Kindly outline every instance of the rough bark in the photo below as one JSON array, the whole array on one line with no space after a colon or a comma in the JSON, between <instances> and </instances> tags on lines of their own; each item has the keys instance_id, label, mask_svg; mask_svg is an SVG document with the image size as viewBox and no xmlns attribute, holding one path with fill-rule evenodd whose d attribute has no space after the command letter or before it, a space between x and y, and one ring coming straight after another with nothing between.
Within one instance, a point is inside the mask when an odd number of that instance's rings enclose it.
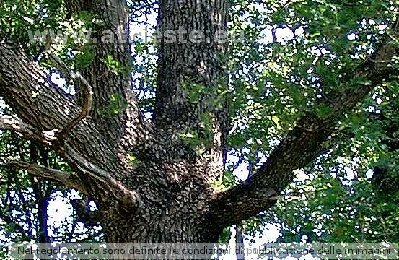
<instances>
[{"instance_id":1,"label":"rough bark","mask_svg":"<svg viewBox=\"0 0 399 260\"><path fill-rule=\"evenodd\" d=\"M96 22L91 30L93 40L88 43L90 52L92 52L93 58L90 64L81 69L81 73L93 87L93 107L91 115L99 130L107 139L112 145L117 144L124 134L126 126L126 120L132 121L132 124L139 126L139 110L137 106L135 98L129 91L131 87L129 71L130 65L130 46L128 40L128 12L127 7L124 1L98 1L70 0L66 2L68 13L76 15L84 11L96 17L98 21ZM119 63L119 68L114 68L108 64L109 59ZM112 99L116 104L111 108ZM123 108L128 105L128 109ZM78 85L78 89L82 88Z\"/></svg>"},{"instance_id":2,"label":"rough bark","mask_svg":"<svg viewBox=\"0 0 399 260\"><path fill-rule=\"evenodd\" d=\"M236 223L271 207L277 200L279 194L294 178L292 171L309 163L320 153L324 144L335 130L336 121L359 102L376 86L389 76L391 72L386 61L391 59L396 50L388 43L383 44L375 54L350 75L370 80L369 84L361 84L329 97L328 103L333 109L330 115L320 118L311 113L305 114L270 156L265 164L244 183L222 193L213 190L211 184L223 172L223 136L226 126L223 96L219 91L223 92L226 77L219 53L225 51L226 46L215 39L218 30L226 30L227 4L225 0L204 1L184 0L161 0L158 22L161 35L159 45L158 81L154 125L144 123L129 85L128 76L114 72L104 64L104 59L110 55L124 66L129 64L129 51L126 44L96 43L94 63L80 71L93 88L93 109L90 117L81 118L61 141L57 131L74 120L81 110L80 104L64 97L49 85L46 75L37 64L31 61L16 44L4 41L0 42L0 94L13 109L21 120L5 116L0 121L0 127L21 133L25 138L38 141L52 148L72 166L74 173L66 173L24 162L9 162L13 166L25 169L39 176L59 181L67 185L76 186L99 202L102 223L107 242L216 242L223 227ZM102 30L109 29L116 35L127 35L127 14L123 0L97 0L93 1L65 1L70 14L83 11L96 13L105 22L105 26L94 28L99 40ZM115 117L108 118L99 113L113 95L120 95L126 102ZM194 84L200 85L203 89L197 102L191 101L186 88ZM205 139L204 144L193 148L184 137L189 133ZM206 36L205 42L192 42L186 37L194 30ZM211 135L203 121L204 116L209 118ZM169 29L175 32L174 42L167 33ZM128 162L133 155L135 162Z\"/></svg>"},{"instance_id":3,"label":"rough bark","mask_svg":"<svg viewBox=\"0 0 399 260\"><path fill-rule=\"evenodd\" d=\"M212 181L223 173L223 148L225 141L225 133L227 129L225 109L226 103L225 90L227 89L226 74L222 60L222 54L226 53L227 37L221 38L222 34L227 32L227 1L223 0L206 1L186 0L182 1L174 0L160 1L158 20L159 53L158 68L158 75L154 121L157 132L171 140L170 144L172 149L180 149L178 153L173 154L171 159L198 159L211 165L206 177ZM188 143L192 135L203 142L193 148ZM197 95L194 101L190 97L190 92Z\"/></svg>"}]
</instances>

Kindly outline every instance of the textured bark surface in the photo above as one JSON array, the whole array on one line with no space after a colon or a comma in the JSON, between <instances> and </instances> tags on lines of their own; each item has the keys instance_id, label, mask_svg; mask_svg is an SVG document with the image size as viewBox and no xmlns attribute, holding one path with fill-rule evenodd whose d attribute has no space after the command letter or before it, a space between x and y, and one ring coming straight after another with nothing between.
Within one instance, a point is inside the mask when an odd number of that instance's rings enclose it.
<instances>
[{"instance_id":1,"label":"textured bark surface","mask_svg":"<svg viewBox=\"0 0 399 260\"><path fill-rule=\"evenodd\" d=\"M160 8L158 16L158 32L160 36L159 43L158 78L157 82L155 112L155 126L157 133L170 140L170 149L178 149L169 160L195 160L210 164L206 178L213 180L221 175L223 170L223 147L225 140L225 133L227 129L226 120L221 115L227 116L225 112L225 102L226 98L221 92L227 88L226 75L221 56L226 50L227 42L220 41L219 32L227 32L227 1L223 0L206 1L188 0L166 0L160 2ZM181 139L185 135L193 135L204 141L203 151L195 151ZM198 96L193 103L188 92L193 88L197 88ZM206 117L209 122L204 122Z\"/></svg>"},{"instance_id":2,"label":"textured bark surface","mask_svg":"<svg viewBox=\"0 0 399 260\"><path fill-rule=\"evenodd\" d=\"M226 77L220 54L226 50L226 44L218 42L215 38L218 30L226 30L228 8L226 0L203 1L187 0L161 0L158 20L159 30L164 36L160 38L159 47L158 78L154 122L146 123L142 120L136 100L131 90L128 75L114 72L103 62L109 55L123 65L128 65L130 55L127 43L116 44L94 43L94 62L80 71L93 88L93 109L90 117L84 118L68 133L64 140L58 140L57 133L81 112L80 104L64 97L51 87L43 70L28 58L16 43L0 41L0 94L17 114L19 118L0 117L0 128L18 132L28 139L34 140L52 148L68 162L74 171L66 173L25 162L11 162L12 166L30 171L33 175L54 180L75 188L97 200L100 208L101 221L108 242L216 242L223 227L240 222L274 205L280 193L294 178L292 171L305 166L321 152L323 145L334 132L336 123L343 114L351 109L391 73L386 61L391 59L395 52L391 44L383 44L375 55L354 71L349 77L359 76L370 80L370 84L359 84L355 87L333 95L329 99L329 105L335 109L326 117L320 118L311 113L304 115L270 156L265 164L245 182L224 192L213 190L211 183L223 173L223 153L227 122L223 90L226 86ZM99 36L102 30L110 29L116 37L127 36L127 13L124 1L117 0L71 1L65 2L69 14L86 11L96 14L104 21L104 27L94 28ZM105 117L100 112L116 94L126 103L114 117ZM194 134L207 140L200 150L193 148L183 137L188 134ZM194 84L200 85L204 89L197 103L191 101L186 89ZM203 33L206 42L190 42L187 36L193 29ZM177 34L174 42L165 34L168 30L184 32L182 38ZM205 134L208 128L203 122L204 116L210 119L211 134ZM135 163L128 162L133 155Z\"/></svg>"}]
</instances>

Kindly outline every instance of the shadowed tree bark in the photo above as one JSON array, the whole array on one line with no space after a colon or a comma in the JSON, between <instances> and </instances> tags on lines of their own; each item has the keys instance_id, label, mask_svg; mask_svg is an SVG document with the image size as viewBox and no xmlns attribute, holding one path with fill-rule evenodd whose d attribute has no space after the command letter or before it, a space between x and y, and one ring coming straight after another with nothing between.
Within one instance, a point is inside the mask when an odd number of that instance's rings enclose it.
<instances>
[{"instance_id":1,"label":"shadowed tree bark","mask_svg":"<svg viewBox=\"0 0 399 260\"><path fill-rule=\"evenodd\" d=\"M393 72L386 61L391 59L395 53L394 47L387 42L382 44L374 54L355 70L348 73L348 78L360 77L368 80L351 88L331 94L325 102L334 109L323 119L310 112L302 116L261 168L243 183L223 192L215 191L211 185L223 172L227 121L224 91L227 85L227 76L221 56L226 50L226 43L219 41L227 27L228 0L201 1L191 0L161 0L159 4L158 28L160 35L158 46L159 53L155 113L153 123L144 122L135 97L130 87L129 73L115 72L104 62L110 56L124 67L130 64L129 46L126 42L128 31L128 12L123 0L67 0L66 5L69 14L87 11L95 14L103 23L93 28L97 42L93 42L94 56L93 62L74 76L81 93L81 100L75 102L64 97L48 83L46 73L34 62L28 58L18 44L3 40L0 44L0 93L19 117L3 116L0 121L0 128L18 132L26 138L40 143L53 149L69 163L74 171L67 173L24 162L9 162L10 166L28 170L32 175L55 180L68 186L76 188L99 202L102 224L107 242L217 242L220 233L224 227L237 223L271 207L276 203L279 194L294 179L293 170L303 167L310 162L325 148L324 144L336 130L336 123L343 114L348 112L370 92ZM110 117L101 113L115 98L123 101L116 114ZM201 149L190 146L185 139L188 134L203 140ZM191 100L188 88L194 85L203 90L195 103ZM109 43L103 41L104 30L111 31L112 38L121 41ZM190 41L188 37L193 31L204 40ZM137 163L128 163L132 155Z\"/></svg>"}]
</instances>

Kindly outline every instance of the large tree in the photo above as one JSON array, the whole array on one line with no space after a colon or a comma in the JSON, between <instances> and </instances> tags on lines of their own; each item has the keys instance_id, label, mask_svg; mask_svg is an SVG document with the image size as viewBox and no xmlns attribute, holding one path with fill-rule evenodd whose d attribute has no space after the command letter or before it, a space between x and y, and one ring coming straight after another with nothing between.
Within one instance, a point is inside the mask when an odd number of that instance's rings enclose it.
<instances>
[{"instance_id":1,"label":"large tree","mask_svg":"<svg viewBox=\"0 0 399 260\"><path fill-rule=\"evenodd\" d=\"M331 80L320 81L327 89L304 110L299 113L295 124L288 127L281 141L269 155L265 163L259 167L243 182L224 190L217 189L213 184L222 176L225 168L229 121L229 107L234 101L230 96L229 79L226 54L229 47L222 34L227 30L229 7L226 0L204 1L182 0L163 0L159 2L158 17L158 40L156 45L158 52L156 93L152 121L146 121L140 109L137 98L132 91L129 69L131 53L127 40L129 35L129 10L124 0L68 0L60 2L64 11L57 19L68 21L80 13L90 18L94 38L88 45L91 60L82 66L70 66L67 61L71 52L60 58L52 48L53 40L49 34L43 53L52 67L61 71L67 80L77 91L76 99L71 99L52 86L46 70L29 53L29 45L6 38L3 33L0 45L0 94L17 116L2 116L0 128L17 132L27 139L36 141L52 149L70 165L73 171L66 172L23 161L7 161L9 166L27 170L34 176L59 182L67 186L75 188L98 202L102 225L107 242L216 242L224 227L238 223L274 206L281 192L295 179L294 170L303 168L331 145L339 129L336 124L376 87L389 80L396 70L392 63L396 50L393 39L399 29L390 16L384 20L392 26L386 32L390 37L379 36L373 43L370 54L346 67L334 68L336 77L333 86ZM302 12L312 10L313 4L301 7Z\"/></svg>"}]
</instances>

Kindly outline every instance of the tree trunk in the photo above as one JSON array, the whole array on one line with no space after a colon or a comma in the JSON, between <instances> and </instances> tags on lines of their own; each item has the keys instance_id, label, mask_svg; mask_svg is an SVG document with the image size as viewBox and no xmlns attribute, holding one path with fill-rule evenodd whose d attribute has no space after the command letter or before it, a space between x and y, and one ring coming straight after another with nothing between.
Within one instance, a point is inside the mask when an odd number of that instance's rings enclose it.
<instances>
[{"instance_id":1,"label":"tree trunk","mask_svg":"<svg viewBox=\"0 0 399 260\"><path fill-rule=\"evenodd\" d=\"M107 242L121 243L134 242L159 243L192 243L196 242L209 243L214 243L218 242L219 233L221 232L221 227L216 227L209 223L204 222L204 218L197 212L189 208L175 205L171 208L170 206L158 210L157 215L153 214L149 220L143 215L138 216L131 212L123 212L119 211L113 212L107 211L103 213L104 219L102 224ZM151 211L155 211L153 208Z\"/></svg>"},{"instance_id":2,"label":"tree trunk","mask_svg":"<svg viewBox=\"0 0 399 260\"><path fill-rule=\"evenodd\" d=\"M211 184L223 172L222 130L223 123L218 116L224 109L224 105L210 102L218 97L217 89L226 77L220 58L220 52L225 50L226 42L220 43L214 38L220 29L226 31L227 4L225 0L218 0L211 2L199 2L195 0L165 0L160 2L158 22L159 44L158 82L154 117L156 138L154 142L148 146L150 153L138 154L139 164L134 171L140 180L128 181L130 188L140 191L142 206L138 209L122 209L106 202L102 206L104 218L102 222L107 242L217 242L219 233L223 227L213 226L208 217L209 203L213 195ZM199 103L190 100L188 87L198 84L202 90ZM204 140L202 144L193 147L180 136L190 134ZM202 121L205 116L212 125L205 126ZM197 35L196 41L192 39L193 30ZM141 187L134 183L147 183Z\"/></svg>"}]
</instances>

